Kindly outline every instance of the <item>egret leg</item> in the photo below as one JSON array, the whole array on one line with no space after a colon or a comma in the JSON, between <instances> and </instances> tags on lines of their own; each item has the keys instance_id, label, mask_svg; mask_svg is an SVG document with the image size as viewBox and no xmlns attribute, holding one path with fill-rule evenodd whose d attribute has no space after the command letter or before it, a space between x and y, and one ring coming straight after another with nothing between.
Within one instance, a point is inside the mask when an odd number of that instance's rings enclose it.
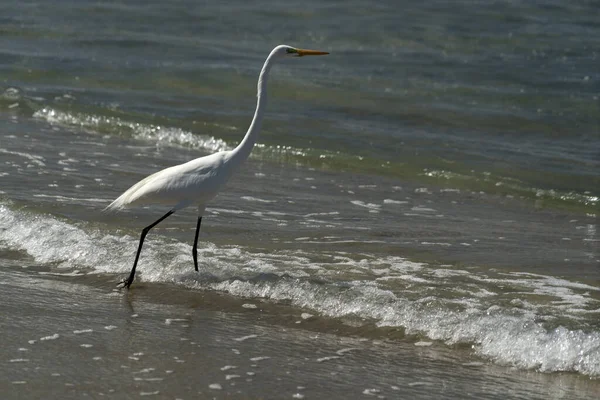
<instances>
[{"instance_id":1,"label":"egret leg","mask_svg":"<svg viewBox=\"0 0 600 400\"><path fill-rule=\"evenodd\" d=\"M202 216L199 216L197 221L197 225L196 229L195 236L192 253L194 262L195 270L196 271L198 271L197 254L197 245L199 234L201 224Z\"/></svg>"},{"instance_id":2,"label":"egret leg","mask_svg":"<svg viewBox=\"0 0 600 400\"><path fill-rule=\"evenodd\" d=\"M135 273L136 268L144 241L147 234L152 228L175 212L172 210L150 225L144 228L142 231L139 243L135 260L129 276L127 279L122 281L119 287L123 287L128 288L130 287L134 279Z\"/></svg>"}]
</instances>

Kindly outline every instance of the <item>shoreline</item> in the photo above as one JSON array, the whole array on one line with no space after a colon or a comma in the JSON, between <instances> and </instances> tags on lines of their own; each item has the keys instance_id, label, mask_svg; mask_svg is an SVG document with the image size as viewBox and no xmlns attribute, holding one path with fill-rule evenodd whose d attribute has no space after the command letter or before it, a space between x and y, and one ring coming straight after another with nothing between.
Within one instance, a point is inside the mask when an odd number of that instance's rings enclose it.
<instances>
[{"instance_id":1,"label":"shoreline","mask_svg":"<svg viewBox=\"0 0 600 400\"><path fill-rule=\"evenodd\" d=\"M7 316L0 325L3 337L0 390L7 398L42 398L47 392L58 398L99 397L134 398L149 396L157 398L358 398L364 396L378 398L506 398L508 388L511 397L540 398L593 398L600 388L600 381L571 373L540 373L495 365L471 355L467 346L448 346L425 339L404 338L402 332L392 332L376 328L354 328L326 318L311 316L296 308L257 299L239 299L222 293L188 290L174 285L139 283L129 293L107 290L114 282L114 276L101 274L74 276L35 275L28 271L21 271L2 271L0 313Z\"/></svg>"}]
</instances>

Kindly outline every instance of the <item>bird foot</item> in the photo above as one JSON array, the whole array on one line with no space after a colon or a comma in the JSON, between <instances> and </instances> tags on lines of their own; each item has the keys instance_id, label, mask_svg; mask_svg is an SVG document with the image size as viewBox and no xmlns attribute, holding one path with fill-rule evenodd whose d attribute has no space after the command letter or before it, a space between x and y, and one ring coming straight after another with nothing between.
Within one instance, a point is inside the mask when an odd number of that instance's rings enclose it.
<instances>
[{"instance_id":1,"label":"bird foot","mask_svg":"<svg viewBox=\"0 0 600 400\"><path fill-rule=\"evenodd\" d=\"M131 285L132 282L127 279L123 279L117 286L118 289L122 289L125 288L129 289Z\"/></svg>"}]
</instances>

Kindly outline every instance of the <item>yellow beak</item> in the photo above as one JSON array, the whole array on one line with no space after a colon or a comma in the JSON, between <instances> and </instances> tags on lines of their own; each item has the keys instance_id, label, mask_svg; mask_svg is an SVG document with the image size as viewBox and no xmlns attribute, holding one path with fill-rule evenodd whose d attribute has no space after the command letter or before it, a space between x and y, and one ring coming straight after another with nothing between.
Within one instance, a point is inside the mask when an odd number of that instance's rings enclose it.
<instances>
[{"instance_id":1,"label":"yellow beak","mask_svg":"<svg viewBox=\"0 0 600 400\"><path fill-rule=\"evenodd\" d=\"M301 58L301 56L318 55L326 55L330 53L326 52L320 51L315 50L303 49L297 49L297 53Z\"/></svg>"}]
</instances>

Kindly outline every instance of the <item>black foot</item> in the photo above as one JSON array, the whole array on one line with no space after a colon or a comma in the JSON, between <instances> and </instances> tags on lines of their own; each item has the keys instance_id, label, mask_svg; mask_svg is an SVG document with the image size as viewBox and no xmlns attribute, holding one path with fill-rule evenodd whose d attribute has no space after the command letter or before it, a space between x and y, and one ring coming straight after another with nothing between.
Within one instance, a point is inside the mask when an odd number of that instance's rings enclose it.
<instances>
[{"instance_id":1,"label":"black foot","mask_svg":"<svg viewBox=\"0 0 600 400\"><path fill-rule=\"evenodd\" d=\"M118 289L126 288L129 289L132 283L133 282L128 279L123 279L117 286Z\"/></svg>"}]
</instances>

